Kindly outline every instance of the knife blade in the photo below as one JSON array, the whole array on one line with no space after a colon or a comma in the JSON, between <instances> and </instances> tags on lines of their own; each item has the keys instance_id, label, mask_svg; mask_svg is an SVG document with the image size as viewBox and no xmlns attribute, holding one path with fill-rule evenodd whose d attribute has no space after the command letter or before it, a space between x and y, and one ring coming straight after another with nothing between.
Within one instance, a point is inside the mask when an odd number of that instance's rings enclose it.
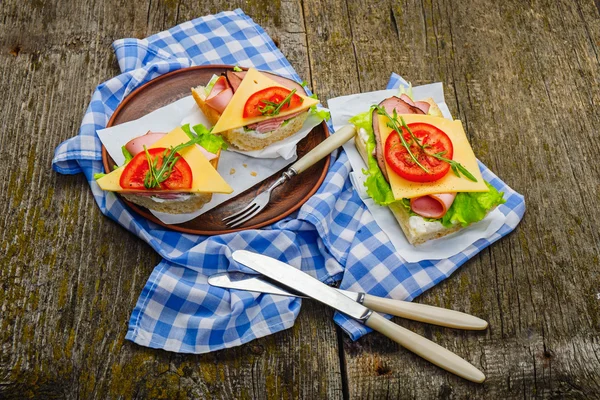
<instances>
[{"instance_id":1,"label":"knife blade","mask_svg":"<svg viewBox=\"0 0 600 400\"><path fill-rule=\"evenodd\" d=\"M392 322L323 283L288 264L267 256L243 250L237 250L232 253L232 258L237 262L244 265L289 288L323 303L381 333L416 354L438 366L467 380L480 383L485 380L485 375L475 367L447 349L415 333Z\"/></svg>"},{"instance_id":2,"label":"knife blade","mask_svg":"<svg viewBox=\"0 0 600 400\"><path fill-rule=\"evenodd\" d=\"M362 304L366 307L376 311L426 323L458 329L473 330L482 330L487 328L488 324L485 320L468 314L457 311L423 304L385 298L362 293L336 289L339 292L353 300ZM272 283L258 277L237 272L214 274L208 277L208 283L213 286L225 288L280 295L306 298L307 297L297 293L284 290Z\"/></svg>"}]
</instances>

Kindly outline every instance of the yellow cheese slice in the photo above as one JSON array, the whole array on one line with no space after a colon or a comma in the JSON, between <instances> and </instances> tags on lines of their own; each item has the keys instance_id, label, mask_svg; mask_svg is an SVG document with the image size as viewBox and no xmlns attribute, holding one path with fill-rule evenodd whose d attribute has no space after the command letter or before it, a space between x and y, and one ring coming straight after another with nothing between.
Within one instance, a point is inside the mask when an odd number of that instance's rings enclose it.
<instances>
[{"instance_id":1,"label":"yellow cheese slice","mask_svg":"<svg viewBox=\"0 0 600 400\"><path fill-rule=\"evenodd\" d=\"M465 134L461 121L457 120L452 121L444 118L412 114L402 116L407 124L420 122L430 124L435 126L447 134L453 143L453 160L459 162L476 178L477 182L472 181L463 176L459 177L450 170L446 176L435 182L421 183L408 181L394 172L386 161L386 165L391 188L396 199L420 197L431 194L455 192L485 192L489 191L481 175L476 158ZM387 127L388 118L378 114L380 137L384 145L388 136L392 132L392 128Z\"/></svg>"},{"instance_id":2,"label":"yellow cheese slice","mask_svg":"<svg viewBox=\"0 0 600 400\"><path fill-rule=\"evenodd\" d=\"M299 112L319 103L319 101L296 92L303 100L302 105L291 110L282 111L275 116L261 116L249 118L243 118L243 111L246 103L250 96L259 91L271 87L285 87L255 69L250 68L226 108L213 128L212 132L217 133L257 123L268 119L281 117Z\"/></svg>"},{"instance_id":3,"label":"yellow cheese slice","mask_svg":"<svg viewBox=\"0 0 600 400\"><path fill-rule=\"evenodd\" d=\"M192 171L193 180L191 189L178 189L177 192L203 193L230 193L234 191L219 174L197 147L194 145L184 148L178 152L188 163ZM120 179L126 165L115 170L96 181L101 189L108 191L133 193L134 192L150 192L137 190L125 189L120 186ZM190 140L186 133L179 126L149 147L150 149L159 147L166 148L170 148L186 142ZM151 192L173 192L168 190L152 190Z\"/></svg>"}]
</instances>

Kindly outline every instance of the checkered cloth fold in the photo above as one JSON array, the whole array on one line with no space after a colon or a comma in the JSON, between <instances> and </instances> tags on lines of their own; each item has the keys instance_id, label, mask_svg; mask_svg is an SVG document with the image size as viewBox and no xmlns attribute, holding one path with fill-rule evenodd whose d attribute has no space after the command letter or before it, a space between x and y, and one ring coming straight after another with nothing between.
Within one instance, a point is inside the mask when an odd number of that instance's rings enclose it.
<instances>
[{"instance_id":1,"label":"checkered cloth fold","mask_svg":"<svg viewBox=\"0 0 600 400\"><path fill-rule=\"evenodd\" d=\"M214 64L238 65L266 70L300 81L299 77L265 32L239 9L195 19L142 40L130 39L117 40L112 44L122 73L97 87L85 115L78 135L60 144L55 151L52 169L64 174L84 173L101 211L149 244L163 259L155 268L144 288L132 313L126 338L141 345L179 352L202 353L238 345L292 326L302 303L298 299L210 287L205 279L211 274L229 271L252 272L231 259L231 253L239 248L254 251L282 260L329 284L341 281L341 287L401 299L411 299L450 275L459 266L482 249L514 229L524 213L524 200L481 164L484 177L505 194L507 202L499 209L509 217L507 223L490 240L481 240L451 259L408 264L401 259L353 189L349 180L350 164L343 150L334 155L323 186L296 213L262 230L252 230L210 237L179 233L163 228L131 212L114 193L102 192L93 179L93 173L102 172L101 144L95 132L105 127L111 115L122 100L135 89L160 75L193 65ZM355 340L368 331L363 325L336 313L335 320ZM389 87L396 87L402 82L399 76L393 74Z\"/></svg>"}]
</instances>

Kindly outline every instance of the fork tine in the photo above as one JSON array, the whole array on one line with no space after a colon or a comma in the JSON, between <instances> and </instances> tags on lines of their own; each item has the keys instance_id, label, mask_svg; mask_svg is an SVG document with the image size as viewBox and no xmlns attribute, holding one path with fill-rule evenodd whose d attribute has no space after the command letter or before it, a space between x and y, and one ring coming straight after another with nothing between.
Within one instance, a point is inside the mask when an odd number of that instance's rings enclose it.
<instances>
[{"instance_id":1,"label":"fork tine","mask_svg":"<svg viewBox=\"0 0 600 400\"><path fill-rule=\"evenodd\" d=\"M246 207L239 211L222 219L222 221L233 220L231 219L236 219L240 216L246 213L249 209L253 208L256 204L256 202L252 201L254 202L249 203Z\"/></svg>"},{"instance_id":2,"label":"fork tine","mask_svg":"<svg viewBox=\"0 0 600 400\"><path fill-rule=\"evenodd\" d=\"M245 221L246 217L252 213L256 210L260 210L261 208L258 204L254 203L251 203L252 207L248 209L243 213L241 213L238 215L233 219L226 222L224 224L230 227L234 224L236 224L241 221L241 222Z\"/></svg>"},{"instance_id":3,"label":"fork tine","mask_svg":"<svg viewBox=\"0 0 600 400\"><path fill-rule=\"evenodd\" d=\"M249 220L259 213L264 207L264 206L260 207L260 206L254 210L250 212L238 219L234 221L230 221L226 223L227 226L233 228L240 225Z\"/></svg>"}]
</instances>

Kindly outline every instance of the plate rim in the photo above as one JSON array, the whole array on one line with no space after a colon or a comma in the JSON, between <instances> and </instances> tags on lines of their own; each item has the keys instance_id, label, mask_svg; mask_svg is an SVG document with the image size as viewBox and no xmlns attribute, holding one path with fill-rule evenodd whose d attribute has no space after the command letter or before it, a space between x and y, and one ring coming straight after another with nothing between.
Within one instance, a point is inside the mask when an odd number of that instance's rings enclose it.
<instances>
[{"instance_id":1,"label":"plate rim","mask_svg":"<svg viewBox=\"0 0 600 400\"><path fill-rule=\"evenodd\" d=\"M248 226L222 230L210 230L210 231L188 228L174 224L167 224L162 222L147 209L131 202L125 199L117 193L114 194L127 206L144 218L165 228L179 232L198 235L213 236L253 229L258 229L274 223L288 216L306 203L306 201L316 193L324 181L330 166L330 157L326 157L324 166L316 183L311 190L290 208L281 214L268 220ZM235 67L231 65L219 64L212 64L208 65L202 65L183 68L161 75L144 84L127 95L119 104L111 116L105 128L114 127L114 121L124 107L143 90L173 75L194 70L217 68L227 69ZM105 173L109 171L108 159L110 156L102 143L102 160ZM325 120L320 123L326 138L331 135ZM247 190L252 189L254 186L262 184L263 180ZM233 201L234 197L225 202ZM272 175L265 179L271 179ZM212 210L207 211L209 214ZM241 68L246 70L249 68Z\"/></svg>"}]
</instances>

